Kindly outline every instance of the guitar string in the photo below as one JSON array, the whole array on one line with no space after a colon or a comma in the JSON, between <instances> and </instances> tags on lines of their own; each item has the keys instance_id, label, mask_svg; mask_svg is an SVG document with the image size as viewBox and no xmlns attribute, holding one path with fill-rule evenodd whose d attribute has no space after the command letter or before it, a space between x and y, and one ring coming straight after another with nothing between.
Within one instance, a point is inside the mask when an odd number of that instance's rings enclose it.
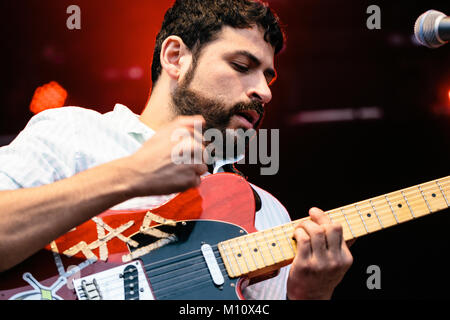
<instances>
[{"instance_id":1,"label":"guitar string","mask_svg":"<svg viewBox=\"0 0 450 320\"><path fill-rule=\"evenodd\" d=\"M170 279L163 279L159 281L155 278L165 274L155 275L153 276L149 275L152 279L152 285L156 287L159 283L169 281L182 281L184 276L185 277L194 272L199 272L207 270L208 268L198 269L188 273L180 276L174 277ZM173 266L179 264L186 264L186 261L178 261L158 267L154 268L153 272L154 271L165 267L165 268ZM185 253L176 257L172 257L171 259L179 258L183 256L192 255L192 253L197 253L201 250L196 250L196 251ZM188 260L202 260L202 256L195 256L193 257L189 257ZM176 272L185 267L182 267L177 269L172 270L169 272ZM194 281L199 278L191 278L187 281ZM153 268L146 268L146 271L149 271ZM186 267L192 269L193 265ZM163 290L164 289L158 289L160 290L155 290L155 292ZM146 265L154 265L155 263ZM161 264L161 261L156 262ZM224 271L221 267L222 273ZM239 250L239 252L241 251L243 250ZM278 231L280 230L275 230ZM213 246L216 247L218 246ZM204 266L204 261L203 264Z\"/></svg>"},{"instance_id":2,"label":"guitar string","mask_svg":"<svg viewBox=\"0 0 450 320\"><path fill-rule=\"evenodd\" d=\"M396 201L389 203L384 197L386 196L380 196L371 199L362 201L354 204L345 206L328 211L331 218L341 217L345 218L345 217L359 220L361 216L357 211L356 206L360 206L365 208L369 208L371 212L377 213L378 212L386 214L386 211L391 213L393 217L397 216L391 212L397 210L396 214L398 214L397 203ZM414 195L407 195L407 192L411 192L411 190L403 192L407 200L406 202L403 196L404 195L391 193L390 196L396 198L390 200L400 199L401 204L406 203L414 207L419 203L425 206L429 210L429 202L438 200L438 195L442 198L441 200L448 208L448 204L441 191L436 191L436 198L428 198L426 202L422 193ZM354 212L348 212L344 215L340 210L354 210ZM429 191L432 187L427 188L421 188L424 193ZM371 206L369 201L373 201L376 212ZM441 189L446 193L450 190L445 187ZM378 201L384 201L382 205L375 203ZM373 223L377 226L377 220L373 218ZM410 220L416 218L411 214ZM409 212L414 212L409 208ZM427 212L426 215L433 212ZM402 220L397 223L403 222ZM362 225L362 222L358 223Z\"/></svg>"},{"instance_id":3,"label":"guitar string","mask_svg":"<svg viewBox=\"0 0 450 320\"><path fill-rule=\"evenodd\" d=\"M160 299L164 297L172 295L173 292L179 292L180 289L192 289L194 287L202 285L211 283L211 279L209 273L207 273L195 278L191 278L182 282L178 282L175 284L158 289L152 291L154 296L156 296L157 291L159 296L154 298ZM109 293L108 297L114 296L122 298L122 294L124 287L120 284L115 287L108 286L108 293ZM182 283L191 282L196 281L196 285L191 285L187 288L184 285L184 288ZM163 295L159 295L159 293L164 291L170 289L168 292ZM221 272L226 272L226 268L220 268ZM138 281L141 285L145 281L145 285L147 280ZM117 291L121 293L117 293L111 294L110 291ZM152 288L154 285L152 282ZM162 282L164 281L159 281Z\"/></svg>"},{"instance_id":4,"label":"guitar string","mask_svg":"<svg viewBox=\"0 0 450 320\"><path fill-rule=\"evenodd\" d=\"M181 255L173 257L163 260L145 265L145 267L148 267L154 264L160 264L161 262L168 261L172 259L177 259L182 256L198 252L201 250L197 250L191 252L185 253ZM346 214L348 218L360 218L360 215L356 212L348 212L350 213ZM377 207L378 211L386 210L390 211L390 207L389 204L387 204L380 206L380 205ZM418 195L415 197L407 198L410 203L413 201L419 200L420 202L421 196L422 195ZM284 226L289 226L294 223L296 223L296 221L292 222L282 226ZM338 215L342 215L339 213L335 216L333 211L329 215L334 215L335 218ZM241 237L247 237L252 236L255 234L252 234L243 236ZM267 230L262 230L264 231L257 232L258 235ZM277 226L279 227L272 228L276 229L281 226ZM307 220L310 217L306 217ZM231 241L235 239L233 239L228 240ZM217 247L217 245L216 245L212 247ZM334 210L331 210L328 212L332 211ZM223 242L227 242L227 239L226 241ZM338 209L333 209L336 210Z\"/></svg>"},{"instance_id":5,"label":"guitar string","mask_svg":"<svg viewBox=\"0 0 450 320\"><path fill-rule=\"evenodd\" d=\"M180 283L185 282L198 281L204 278L210 279L209 272L205 272L205 274L199 277L194 278L190 277L189 279L189 274L201 272L208 271L205 261L203 259L203 255L199 255L189 258L189 260L200 260L200 262L187 266L191 269L196 265L202 265L203 267L181 275L167 279L156 280L156 277L161 276L167 276L167 273L152 276L147 273L151 278L152 287L157 287L161 283L169 281L173 281L177 282L168 287L172 287L176 286ZM98 281L100 282L112 277L117 278L122 273L118 273L118 274L100 278L97 277ZM223 268L225 264L220 262L218 263L220 270L227 275L226 268ZM118 289L122 291L123 287L120 282L119 286L114 288L109 285L108 290L114 290ZM163 288L154 290L154 293L159 292L163 290L167 290L167 285ZM187 267L181 267L181 268L176 269L169 272L175 272ZM220 253L217 248L214 253L220 257ZM172 263L172 265L181 264L186 262L179 262L177 263ZM203 283L210 283L210 280ZM187 280L184 279L188 278Z\"/></svg>"},{"instance_id":6,"label":"guitar string","mask_svg":"<svg viewBox=\"0 0 450 320\"><path fill-rule=\"evenodd\" d=\"M157 267L156 270L163 268L172 267L178 264L186 264L186 262L184 261L179 261L179 260L175 262L170 263L172 264L167 264L160 267ZM202 260L202 256L195 256L188 259L189 260L193 260L198 259ZM188 254L192 254L193 253L198 252L201 250L197 250L190 253L186 253L179 256L184 256ZM186 267L181 267L177 269L171 270L171 272L175 272L180 270L181 269ZM205 267L204 269L196 270L196 272L201 271L207 270ZM152 268L146 268L146 271L151 271L151 269ZM153 278L158 277L158 275L154 275L156 276L152 276ZM260 250L263 251L270 251L268 250ZM190 265L189 268L192 268L192 265ZM220 255L221 254L216 251L219 255L220 257ZM237 264L240 264L238 263L240 262L236 261ZM221 263L221 265L224 265L224 263ZM152 269L153 273L155 270L153 270ZM249 247L249 251L251 251L250 249ZM216 247L218 246L213 246ZM155 284L157 283L156 281Z\"/></svg>"},{"instance_id":7,"label":"guitar string","mask_svg":"<svg viewBox=\"0 0 450 320\"><path fill-rule=\"evenodd\" d=\"M166 261L172 260L174 259L178 259L183 256L190 255L191 255L194 253L200 252L200 250L196 250L196 251L189 252L187 253L166 259ZM145 265L146 269L146 270L150 271L152 269L148 267L155 264L159 264L162 262L164 262L164 260ZM157 269L167 267L169 267L175 263L171 263L155 268ZM351 213L352 214L356 217L354 218L360 218L358 214L357 216L357 213L356 213L353 212L348 214L349 217ZM255 241L259 241L259 239L255 239L254 234L250 234L254 239ZM262 251L271 251L269 246L269 250L262 248L266 250L259 250ZM181 263L183 263L178 260L177 264ZM239 252L237 253L239 253L243 250L238 250ZM282 234L285 231L281 231ZM212 247L217 247L217 245L216 245ZM248 247L249 251L251 251L250 247L249 249ZM419 196L416 198L420 198ZM380 211L381 211L380 207L379 210ZM279 233L279 230L275 230L278 231Z\"/></svg>"},{"instance_id":8,"label":"guitar string","mask_svg":"<svg viewBox=\"0 0 450 320\"><path fill-rule=\"evenodd\" d=\"M162 288L154 291L154 293L163 291L169 289L167 288L176 287L161 297L170 296L172 291L173 293L175 289L176 290L180 287L179 285L180 283L178 282L177 284ZM190 282L195 281L197 282L196 286L198 286L199 285L198 280L205 278L209 278L208 274L206 274L204 275L196 278L192 278L186 281ZM157 283L162 283L170 280L174 282L174 278L170 278L172 279L164 279L160 281L153 281L154 285ZM197 272L205 270L207 270L207 268L202 269L198 270L194 270L193 272ZM200 259L202 258L200 255L199 257L191 258L194 259ZM227 270L219 269L223 272ZM206 283L210 283L210 281L206 281L208 282L203 282ZM153 280L155 277L156 276L153 276ZM177 271L178 271L178 269L174 270ZM410 202L412 201L414 200L410 200ZM419 196L416 197L419 198ZM223 263L220 264L223 265ZM200 284L202 284L201 281ZM189 287L192 288L192 286ZM238 250L241 251L243 250Z\"/></svg>"},{"instance_id":9,"label":"guitar string","mask_svg":"<svg viewBox=\"0 0 450 320\"><path fill-rule=\"evenodd\" d=\"M160 264L161 262L168 261L172 259L177 259L181 256L198 252L201 250L198 250L187 253L181 255L156 262L145 265L146 269L147 268L152 265L156 264ZM356 212L350 212L350 213L346 215L351 218L360 218L359 214ZM378 211L381 211L385 209L390 211L390 208L389 204L386 204L382 206L378 206ZM410 198L411 200L408 199L409 202L415 201L420 199L422 195L417 195L416 197L412 197ZM332 215L335 213L333 212L332 212L328 215ZM260 232L257 232L257 234L264 232L264 230ZM247 237L250 235L245 235L247 236L241 236L243 237ZM286 224L288 225L288 226L292 224L290 223ZM218 246L216 244L213 248ZM272 229L276 229L278 227L276 227ZM229 241L234 240L233 238ZM297 221L293 221L295 222L291 222L294 223ZM373 198L374 199L377 197ZM334 210L329 210L332 211ZM310 217L305 217L308 218ZM252 235L254 234L249 234Z\"/></svg>"},{"instance_id":10,"label":"guitar string","mask_svg":"<svg viewBox=\"0 0 450 320\"><path fill-rule=\"evenodd\" d=\"M203 255L198 255L202 250L197 250L186 253L170 258L171 260L176 259L180 257L189 255L198 254L183 260L177 260L173 262L165 264L159 267L153 268L145 268L147 276L151 272L155 272L156 270L173 267L178 265L182 265L179 268L173 269L165 273L162 273L155 275L149 275L153 279L159 276L163 275L167 275L167 273L171 273L179 271L183 269L191 268L197 265L202 264L204 267L206 264L204 260ZM95 278L100 282L116 279L120 276L125 274L120 272L115 274L109 274L105 276ZM214 252L216 256L220 258L220 253L218 249L218 245L213 245L212 248L215 248ZM206 268L198 269L192 272L206 271L208 270L207 265ZM218 262L218 266L223 266L226 264L223 262ZM197 263L194 263L193 259L194 260L201 260ZM222 272L223 271L227 274L225 269L220 268ZM270 246L268 250L260 250L263 251L270 251ZM186 266L186 263L190 263L190 265ZM149 264L143 266L145 267L151 264ZM158 283L157 280L154 284ZM162 261L158 261L159 264ZM167 279L163 280L167 282Z\"/></svg>"},{"instance_id":11,"label":"guitar string","mask_svg":"<svg viewBox=\"0 0 450 320\"><path fill-rule=\"evenodd\" d=\"M179 257L191 254L198 252L200 252L200 250L196 250L188 253L185 253L176 257L173 257L167 260L180 258ZM445 186L442 186L442 180L441 182L441 186L445 194L448 191L446 185L449 182L445 181L444 182ZM426 186L421 190L425 191L430 189L434 189L437 187L433 185L434 186ZM145 266L145 267L153 265L157 263L161 263L161 261L160 261L146 265ZM193 259L200 259L203 257L201 256L198 256ZM175 269L173 272L177 271L182 268L178 268L180 269ZM418 195L416 198L420 198L422 197ZM408 199L409 202L414 201ZM178 264L182 262L178 262L174 264ZM217 245L216 245L212 247L217 247ZM224 265L224 263L221 263L221 265ZM148 269L152 269L150 268L146 268L146 270ZM357 218L359 217L354 214ZM206 270L207 270L207 268L203 269ZM385 206L386 208L389 206ZM175 263L171 263L172 265ZM225 271L223 270L221 269L221 271ZM204 270L200 270L198 271L202 271ZM415 187L410 187L413 188ZM239 252L241 251L240 249ZM270 250L265 250L268 251Z\"/></svg>"},{"instance_id":12,"label":"guitar string","mask_svg":"<svg viewBox=\"0 0 450 320\"><path fill-rule=\"evenodd\" d=\"M187 273L173 277L169 279L164 279L151 282L152 289L162 283L169 281L173 281L177 282L168 287L172 287L178 285L179 283L186 282L196 281L205 278L211 279L210 278L209 272L205 272L203 271L208 271L208 267L202 267ZM118 284L117 286L107 285L108 292L110 291L119 290L121 293L124 289L123 284L124 279L119 277L126 277L128 273L132 273L135 271L129 271L121 273L111 274L105 277L97 277L96 280L101 283L106 281L111 282L112 278L116 280L120 279L120 281L114 281ZM200 265L205 266L206 264L203 259L203 255L190 258L192 259L203 260L198 263L188 266L191 268L196 265L198 266ZM189 274L195 273L197 274L199 272L204 272L204 275L195 278L193 277L189 277ZM224 267L224 263L218 263L221 272L225 272L226 275L226 270ZM164 288L153 290L154 293L164 290L168 288L166 285ZM170 272L178 271L184 268L179 268ZM139 284L143 285L142 284L144 280L139 280ZM156 276L150 276L151 279L154 280ZM218 250L216 250L215 254L219 254ZM161 274L158 276L164 275L168 275L166 274ZM206 281L205 283L210 283L210 281Z\"/></svg>"},{"instance_id":13,"label":"guitar string","mask_svg":"<svg viewBox=\"0 0 450 320\"><path fill-rule=\"evenodd\" d=\"M241 253L242 250L237 250L239 254L240 253ZM356 218L360 218L359 215L359 213L357 217L356 215ZM418 199L421 197L419 196L415 197ZM415 201L416 200L410 200L409 202ZM383 209L379 208L379 212L380 211ZM250 247L249 249L248 247L249 251L251 251ZM240 263L236 261L238 265ZM283 231L280 232L284 233L284 229ZM388 207L386 206L385 206L386 208ZM278 231L280 230L275 230ZM276 235L275 238L276 240ZM411 197L409 198L411 199ZM269 251L268 249L267 251ZM229 244L230 246L230 243Z\"/></svg>"}]
</instances>

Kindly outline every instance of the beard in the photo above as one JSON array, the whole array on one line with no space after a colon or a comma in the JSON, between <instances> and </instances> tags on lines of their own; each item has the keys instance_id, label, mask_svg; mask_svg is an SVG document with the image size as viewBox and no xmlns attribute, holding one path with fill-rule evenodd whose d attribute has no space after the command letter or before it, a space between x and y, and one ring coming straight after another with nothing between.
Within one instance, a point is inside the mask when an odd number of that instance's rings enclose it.
<instances>
[{"instance_id":1,"label":"beard","mask_svg":"<svg viewBox=\"0 0 450 320\"><path fill-rule=\"evenodd\" d=\"M203 128L203 133L210 129L215 129L220 130L222 137L222 144L211 142L212 146L215 151L214 157L219 158L230 158L225 155L239 155L247 149L249 144L249 140L254 136L254 129L250 136L242 130L233 130L227 129L230 124L232 117L244 111L254 110L258 113L259 119L253 128L257 129L261 123L265 113L263 105L258 101L254 101L247 103L237 103L230 108L224 101L205 97L189 88L191 82L196 68L194 66L187 74L185 78L172 94L172 103L171 105L173 113L177 116L184 116L201 115L205 120L205 124ZM231 139L232 143L228 143Z\"/></svg>"}]
</instances>

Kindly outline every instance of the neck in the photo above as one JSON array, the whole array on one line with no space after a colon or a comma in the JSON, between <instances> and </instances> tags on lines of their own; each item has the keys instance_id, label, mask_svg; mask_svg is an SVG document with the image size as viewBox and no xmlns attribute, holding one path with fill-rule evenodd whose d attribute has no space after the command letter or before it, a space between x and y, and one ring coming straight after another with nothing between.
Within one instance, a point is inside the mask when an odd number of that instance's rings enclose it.
<instances>
[{"instance_id":1,"label":"neck","mask_svg":"<svg viewBox=\"0 0 450 320\"><path fill-rule=\"evenodd\" d=\"M343 228L343 240L350 240L436 212L446 209L450 207L450 176L418 185L325 212L333 222L341 224ZM296 243L293 238L294 231L298 223L302 220L311 218L307 217L296 221L270 229L229 240L219 243L218 247L225 264L228 274L232 277L238 277L245 275L258 276L278 269L292 262L296 253Z\"/></svg>"},{"instance_id":2,"label":"neck","mask_svg":"<svg viewBox=\"0 0 450 320\"><path fill-rule=\"evenodd\" d=\"M171 91L168 85L165 85L163 81L158 81L158 84L153 88L150 96L142 113L139 120L152 129L157 131L166 125L175 118L170 105L170 94L166 94Z\"/></svg>"}]
</instances>

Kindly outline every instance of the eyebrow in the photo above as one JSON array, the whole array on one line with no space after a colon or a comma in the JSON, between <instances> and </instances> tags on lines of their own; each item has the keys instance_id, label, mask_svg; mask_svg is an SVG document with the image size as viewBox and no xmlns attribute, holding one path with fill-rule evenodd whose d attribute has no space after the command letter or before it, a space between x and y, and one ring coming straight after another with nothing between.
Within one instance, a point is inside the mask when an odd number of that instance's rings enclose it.
<instances>
[{"instance_id":1,"label":"eyebrow","mask_svg":"<svg viewBox=\"0 0 450 320\"><path fill-rule=\"evenodd\" d=\"M262 64L260 60L255 56L251 53L245 50L241 50L234 52L234 55L241 55L246 57L250 60L251 60L254 65L259 66ZM277 74L275 70L271 68L268 68L264 70L264 73L268 75L270 78L269 84L270 82L270 84L274 82L274 81L277 77Z\"/></svg>"}]
</instances>

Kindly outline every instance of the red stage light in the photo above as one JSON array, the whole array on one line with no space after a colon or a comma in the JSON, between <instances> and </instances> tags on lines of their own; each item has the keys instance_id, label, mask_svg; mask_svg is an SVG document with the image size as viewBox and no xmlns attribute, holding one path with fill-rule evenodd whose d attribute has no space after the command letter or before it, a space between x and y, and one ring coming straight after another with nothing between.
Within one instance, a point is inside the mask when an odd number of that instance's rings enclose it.
<instances>
[{"instance_id":1,"label":"red stage light","mask_svg":"<svg viewBox=\"0 0 450 320\"><path fill-rule=\"evenodd\" d=\"M30 110L35 114L37 114L47 109L63 107L67 97L67 91L55 81L49 83L37 88L33 96L30 106Z\"/></svg>"}]
</instances>

